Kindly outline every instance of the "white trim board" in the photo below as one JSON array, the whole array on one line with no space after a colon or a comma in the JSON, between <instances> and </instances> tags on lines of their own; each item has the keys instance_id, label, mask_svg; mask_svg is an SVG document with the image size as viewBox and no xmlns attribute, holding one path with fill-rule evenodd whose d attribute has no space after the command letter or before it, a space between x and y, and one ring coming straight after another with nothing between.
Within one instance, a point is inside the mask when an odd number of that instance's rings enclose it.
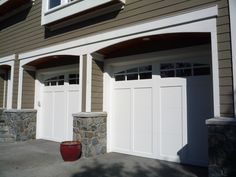
<instances>
[{"instance_id":1,"label":"white trim board","mask_svg":"<svg viewBox=\"0 0 236 177\"><path fill-rule=\"evenodd\" d=\"M229 4L230 18L231 35L232 56L232 60L233 74L233 80L234 96L234 115L236 112L236 92L235 94L236 86L236 1L234 0L229 0Z\"/></svg>"},{"instance_id":2,"label":"white trim board","mask_svg":"<svg viewBox=\"0 0 236 177\"><path fill-rule=\"evenodd\" d=\"M4 58L6 59L4 63L0 62L0 66L3 65L7 65L11 66L11 68L10 79L8 80L7 93L7 103L6 108L8 109L12 109L12 103L13 87L14 71L14 63L15 55L12 55Z\"/></svg>"},{"instance_id":3,"label":"white trim board","mask_svg":"<svg viewBox=\"0 0 236 177\"><path fill-rule=\"evenodd\" d=\"M6 62L10 61L15 60L15 54L14 54L12 55L11 55L0 58L0 64L4 64Z\"/></svg>"},{"instance_id":4,"label":"white trim board","mask_svg":"<svg viewBox=\"0 0 236 177\"><path fill-rule=\"evenodd\" d=\"M184 24L197 21L215 17L218 15L218 7L216 4L215 6L204 9L194 11L183 14L180 14L175 16L162 19L158 19L147 22L139 23L135 25L132 25L108 31L106 31L82 38L73 41L52 46L39 49L40 50L35 50L28 52L19 54L19 59L23 60L32 57L36 57L36 56L49 54L54 52L58 52L62 50L68 49L72 49L76 47L80 47L89 46L95 43L99 43L110 40L124 37L141 33L148 32L156 30L160 30L164 28L173 27ZM87 53L89 52L85 52L83 53Z\"/></svg>"}]
</instances>

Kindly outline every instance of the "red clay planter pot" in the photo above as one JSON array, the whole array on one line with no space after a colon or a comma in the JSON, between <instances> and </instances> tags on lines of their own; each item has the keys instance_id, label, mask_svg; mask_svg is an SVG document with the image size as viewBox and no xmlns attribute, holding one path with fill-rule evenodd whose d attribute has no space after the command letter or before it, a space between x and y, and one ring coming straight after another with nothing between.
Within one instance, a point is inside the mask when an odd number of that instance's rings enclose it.
<instances>
[{"instance_id":1,"label":"red clay planter pot","mask_svg":"<svg viewBox=\"0 0 236 177\"><path fill-rule=\"evenodd\" d=\"M60 144L60 149L61 155L64 161L75 161L79 159L81 155L82 150L80 149L82 149L82 145L81 145L80 141L65 141Z\"/></svg>"}]
</instances>

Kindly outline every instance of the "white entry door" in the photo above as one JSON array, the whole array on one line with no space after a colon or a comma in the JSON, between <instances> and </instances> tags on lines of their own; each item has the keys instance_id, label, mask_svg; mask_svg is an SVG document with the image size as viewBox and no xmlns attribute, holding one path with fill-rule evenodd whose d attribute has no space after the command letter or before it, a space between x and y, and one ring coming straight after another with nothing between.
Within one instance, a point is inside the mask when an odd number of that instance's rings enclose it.
<instances>
[{"instance_id":1,"label":"white entry door","mask_svg":"<svg viewBox=\"0 0 236 177\"><path fill-rule=\"evenodd\" d=\"M43 139L51 140L59 142L67 140L73 140L73 119L72 114L80 112L79 89L79 75L76 73L61 73L63 74L58 74L50 77L44 80L42 92L42 106L41 104L42 110L42 133Z\"/></svg>"}]
</instances>

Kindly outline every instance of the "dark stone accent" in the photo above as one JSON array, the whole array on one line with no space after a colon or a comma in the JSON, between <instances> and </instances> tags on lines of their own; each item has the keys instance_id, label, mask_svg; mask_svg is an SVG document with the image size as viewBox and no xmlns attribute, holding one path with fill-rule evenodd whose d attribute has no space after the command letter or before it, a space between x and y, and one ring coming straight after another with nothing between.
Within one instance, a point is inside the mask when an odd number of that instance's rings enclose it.
<instances>
[{"instance_id":1,"label":"dark stone accent","mask_svg":"<svg viewBox=\"0 0 236 177\"><path fill-rule=\"evenodd\" d=\"M5 109L4 108L0 108L0 121L3 120L3 112Z\"/></svg>"},{"instance_id":2,"label":"dark stone accent","mask_svg":"<svg viewBox=\"0 0 236 177\"><path fill-rule=\"evenodd\" d=\"M206 121L207 127L208 127L209 159L209 177L235 177L236 175L236 119L232 118L213 118L215 119L210 119Z\"/></svg>"},{"instance_id":3,"label":"dark stone accent","mask_svg":"<svg viewBox=\"0 0 236 177\"><path fill-rule=\"evenodd\" d=\"M25 141L33 139L37 138L36 137L36 117L37 111L35 110L17 110L11 109L13 110L4 110L3 113L3 118L5 122L6 126L10 127L9 128L9 133L14 136L16 141Z\"/></svg>"},{"instance_id":4,"label":"dark stone accent","mask_svg":"<svg viewBox=\"0 0 236 177\"><path fill-rule=\"evenodd\" d=\"M94 113L93 112L89 113L81 113L73 115L74 116L73 125L73 139L81 141L82 145L82 157L91 157L102 154L105 154L107 150L107 135L106 131L107 118L107 114L103 112L98 112Z\"/></svg>"}]
</instances>

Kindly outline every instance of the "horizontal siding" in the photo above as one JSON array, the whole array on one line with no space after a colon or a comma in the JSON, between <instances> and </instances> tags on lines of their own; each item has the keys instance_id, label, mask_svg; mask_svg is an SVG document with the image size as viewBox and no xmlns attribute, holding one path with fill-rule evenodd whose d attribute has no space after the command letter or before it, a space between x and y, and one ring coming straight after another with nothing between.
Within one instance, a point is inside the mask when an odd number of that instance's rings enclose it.
<instances>
[{"instance_id":1,"label":"horizontal siding","mask_svg":"<svg viewBox=\"0 0 236 177\"><path fill-rule=\"evenodd\" d=\"M91 110L94 112L99 112L103 111L103 63L98 61L94 61L93 59L92 66L92 92L91 105Z\"/></svg>"},{"instance_id":2,"label":"horizontal siding","mask_svg":"<svg viewBox=\"0 0 236 177\"><path fill-rule=\"evenodd\" d=\"M26 52L35 49L76 39L93 33L100 33L100 32L117 28L135 23L153 19L173 16L177 14L207 7L218 4L219 10L219 14L217 20L217 31L219 64L220 82L220 91L221 115L229 115L233 116L232 112L233 108L233 103L230 97L233 97L232 84L232 72L231 55L229 13L227 0L147 0L127 0L124 10L121 11L113 17L101 19L96 23L92 23L87 26L81 27L80 24L55 31L50 33L40 25L41 17L41 0L35 2L35 3L26 16L24 20L4 29L0 33L0 57L12 54ZM99 84L101 84L102 80L99 75L93 75L93 81L92 96L94 93L94 100L96 100L99 95L103 90ZM92 107L98 110L100 109L99 104L94 102ZM17 102L16 98L13 94L13 106ZM16 88L14 85L14 94L17 92ZM18 15L25 15L24 12Z\"/></svg>"},{"instance_id":3,"label":"horizontal siding","mask_svg":"<svg viewBox=\"0 0 236 177\"><path fill-rule=\"evenodd\" d=\"M14 69L13 84L13 88L12 103L12 108L16 109L17 108L17 104L18 90L19 70L19 61L17 57L14 64Z\"/></svg>"},{"instance_id":4,"label":"horizontal siding","mask_svg":"<svg viewBox=\"0 0 236 177\"><path fill-rule=\"evenodd\" d=\"M22 108L25 109L33 109L34 107L34 103L35 87L35 72L33 71L25 71L24 69L23 76L23 80L22 97Z\"/></svg>"}]
</instances>

